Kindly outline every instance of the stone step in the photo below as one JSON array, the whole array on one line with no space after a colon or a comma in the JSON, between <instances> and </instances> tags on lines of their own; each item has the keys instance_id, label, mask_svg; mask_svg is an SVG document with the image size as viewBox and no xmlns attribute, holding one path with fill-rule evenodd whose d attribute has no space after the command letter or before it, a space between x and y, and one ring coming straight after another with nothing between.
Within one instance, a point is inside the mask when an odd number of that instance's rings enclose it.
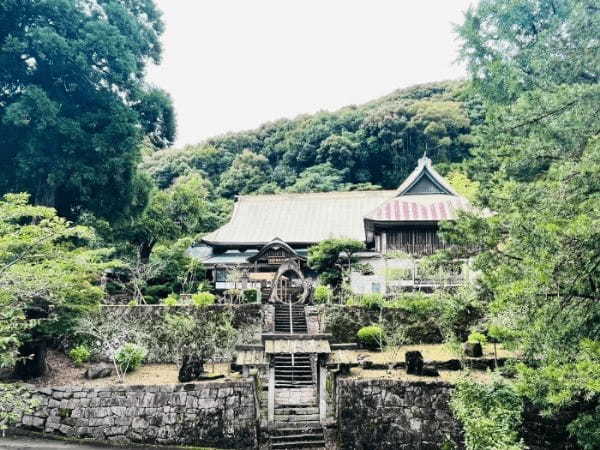
<instances>
[{"instance_id":1,"label":"stone step","mask_svg":"<svg viewBox=\"0 0 600 450\"><path fill-rule=\"evenodd\" d=\"M300 429L304 431L311 432L322 431L322 426L319 421L305 422L281 422L273 421L273 428L272 433L298 433Z\"/></svg>"},{"instance_id":2,"label":"stone step","mask_svg":"<svg viewBox=\"0 0 600 450\"><path fill-rule=\"evenodd\" d=\"M283 373L276 371L275 374L276 378L281 379L297 378L300 379L312 379L312 373L304 373L300 374L296 373Z\"/></svg>"},{"instance_id":3,"label":"stone step","mask_svg":"<svg viewBox=\"0 0 600 450\"><path fill-rule=\"evenodd\" d=\"M270 435L272 442L290 441L305 440L323 440L323 433L304 433L300 434L298 429L293 429L297 433L295 434Z\"/></svg>"},{"instance_id":4,"label":"stone step","mask_svg":"<svg viewBox=\"0 0 600 450\"><path fill-rule=\"evenodd\" d=\"M272 442L270 447L273 449L293 449L295 448L307 450L321 449L325 449L325 442L321 439L322 440L306 441L302 440L296 441Z\"/></svg>"},{"instance_id":5,"label":"stone step","mask_svg":"<svg viewBox=\"0 0 600 450\"><path fill-rule=\"evenodd\" d=\"M319 408L315 407L310 407L290 408L286 406L276 406L274 410L276 414L297 415L315 414L319 414Z\"/></svg>"},{"instance_id":6,"label":"stone step","mask_svg":"<svg viewBox=\"0 0 600 450\"><path fill-rule=\"evenodd\" d=\"M296 415L292 415L274 414L274 420L280 422L292 422L296 423L301 422L305 422L318 421L320 418L319 414Z\"/></svg>"},{"instance_id":7,"label":"stone step","mask_svg":"<svg viewBox=\"0 0 600 450\"><path fill-rule=\"evenodd\" d=\"M312 382L296 382L292 383L286 382L276 382L275 385L276 388L297 389L304 388L308 387L312 385Z\"/></svg>"}]
</instances>

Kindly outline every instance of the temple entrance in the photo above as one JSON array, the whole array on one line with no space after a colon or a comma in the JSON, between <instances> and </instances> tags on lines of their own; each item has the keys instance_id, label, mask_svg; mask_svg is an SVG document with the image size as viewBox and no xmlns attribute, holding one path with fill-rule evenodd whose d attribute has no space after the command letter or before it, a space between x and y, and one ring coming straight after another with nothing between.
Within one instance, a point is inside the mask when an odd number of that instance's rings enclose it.
<instances>
[{"instance_id":1,"label":"temple entrance","mask_svg":"<svg viewBox=\"0 0 600 450\"><path fill-rule=\"evenodd\" d=\"M299 278L296 272L288 270L280 276L276 285L278 300L284 303L297 303L303 295L303 280Z\"/></svg>"},{"instance_id":2,"label":"temple entrance","mask_svg":"<svg viewBox=\"0 0 600 450\"><path fill-rule=\"evenodd\" d=\"M280 265L274 280L271 296L272 301L289 304L304 303L309 293L309 289L298 264L294 260L289 260Z\"/></svg>"}]
</instances>

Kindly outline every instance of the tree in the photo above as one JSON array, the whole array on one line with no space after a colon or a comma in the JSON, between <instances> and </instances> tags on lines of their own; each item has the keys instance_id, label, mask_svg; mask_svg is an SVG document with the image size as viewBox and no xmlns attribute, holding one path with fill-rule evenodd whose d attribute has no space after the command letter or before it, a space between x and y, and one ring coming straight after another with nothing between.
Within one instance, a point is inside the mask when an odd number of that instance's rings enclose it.
<instances>
[{"instance_id":1,"label":"tree","mask_svg":"<svg viewBox=\"0 0 600 450\"><path fill-rule=\"evenodd\" d=\"M165 93L144 83L145 69L148 62L159 63L161 51L159 38L163 31L163 24L152 0L134 0L126 2L118 0L52 0L36 1L6 0L0 4L0 144L2 148L0 170L0 192L29 192L35 204L55 207L61 217L76 218L83 210L91 211L97 216L113 220L127 215L135 193L134 185L140 147L145 135L154 146L163 147L173 142L175 130L171 100Z\"/></svg>"},{"instance_id":2,"label":"tree","mask_svg":"<svg viewBox=\"0 0 600 450\"><path fill-rule=\"evenodd\" d=\"M482 251L474 263L480 271L480 295L489 302L489 317L494 324L504 327L514 337L528 364L521 368L519 380L527 387L520 390L541 405L556 405L554 393L561 390L560 383L570 377L583 379L576 401L597 402L599 397L594 387L597 374L579 370L575 362L582 357L581 345L592 348L600 341L600 196L600 129L598 69L600 65L600 51L596 38L600 33L600 17L596 1L569 1L524 0L513 2L485 0L467 13L464 24L457 29L463 42L463 51L477 90L485 102L487 113L486 123L480 128L473 160L467 164L469 178L479 183L479 205L495 211L489 218L466 216L446 231L448 239ZM581 414L570 428L582 446L588 438L577 424L592 423ZM546 376L556 366L567 371L559 377ZM547 380L547 390L534 390L536 380Z\"/></svg>"},{"instance_id":3,"label":"tree","mask_svg":"<svg viewBox=\"0 0 600 450\"><path fill-rule=\"evenodd\" d=\"M20 356L19 351L24 343L33 341L41 344L41 360L37 361L42 368L44 364L43 355L46 342L51 338L65 336L74 326L79 316L99 303L104 292L94 284L100 277L102 270L107 267L105 250L93 250L82 245L94 238L92 231L84 227L74 226L56 215L55 209L29 205L27 194L6 194L0 202L0 367L11 367L30 353L36 354L36 345L30 347L34 350Z\"/></svg>"},{"instance_id":4,"label":"tree","mask_svg":"<svg viewBox=\"0 0 600 450\"><path fill-rule=\"evenodd\" d=\"M261 155L258 155L249 150L245 150L235 158L230 168L222 174L219 187L219 192L226 197L231 197L236 194L247 194L258 190L260 186L268 182L271 170L267 158Z\"/></svg>"},{"instance_id":5,"label":"tree","mask_svg":"<svg viewBox=\"0 0 600 450\"><path fill-rule=\"evenodd\" d=\"M140 216L129 221L121 223L118 232L121 239L131 242L137 249L141 263L146 264L149 260L150 256L155 245L160 242L172 242L182 237L195 235L213 230L225 222L229 214L231 207L230 201L219 199L213 199L211 194L212 188L211 184L197 173L179 178L166 190L153 190L148 208Z\"/></svg>"},{"instance_id":6,"label":"tree","mask_svg":"<svg viewBox=\"0 0 600 450\"><path fill-rule=\"evenodd\" d=\"M346 187L343 181L347 170L341 170L335 169L329 162L313 166L307 169L300 174L293 185L287 189L291 192L326 192L338 190L342 190Z\"/></svg>"},{"instance_id":7,"label":"tree","mask_svg":"<svg viewBox=\"0 0 600 450\"><path fill-rule=\"evenodd\" d=\"M345 239L327 239L309 248L308 257L308 266L318 273L322 283L338 290L344 281L348 281L350 273L356 262L355 253L365 249L364 243L356 240L343 238Z\"/></svg>"}]
</instances>

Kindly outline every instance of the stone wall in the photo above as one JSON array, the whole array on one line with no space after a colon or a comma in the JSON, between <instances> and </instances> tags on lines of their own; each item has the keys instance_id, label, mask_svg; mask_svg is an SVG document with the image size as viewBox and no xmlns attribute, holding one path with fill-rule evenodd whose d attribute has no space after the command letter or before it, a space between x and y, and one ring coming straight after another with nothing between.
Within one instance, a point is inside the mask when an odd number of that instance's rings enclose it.
<instances>
[{"instance_id":1,"label":"stone wall","mask_svg":"<svg viewBox=\"0 0 600 450\"><path fill-rule=\"evenodd\" d=\"M445 443L454 442L461 442L461 431L459 423L453 418L448 404L452 387L448 383L436 382L430 383L380 379L362 380L338 379L337 398L338 436L341 449L373 449L375 444L379 450L432 450L442 448Z\"/></svg>"},{"instance_id":2,"label":"stone wall","mask_svg":"<svg viewBox=\"0 0 600 450\"><path fill-rule=\"evenodd\" d=\"M443 382L421 382L379 379L363 380L337 378L337 399L338 439L341 449L372 449L376 441L378 449L415 449L426 450L443 449L445 443L454 443L457 447L447 447L464 449L460 424L453 417L448 406L453 386ZM556 416L544 417L532 404L526 404L520 433L527 447L532 450L576 450L580 449L569 435L566 427L584 407L583 405L567 410ZM595 405L587 405L590 411Z\"/></svg>"},{"instance_id":3,"label":"stone wall","mask_svg":"<svg viewBox=\"0 0 600 450\"><path fill-rule=\"evenodd\" d=\"M116 386L92 388L84 387L70 387L38 388L33 395L39 402L33 413L22 417L20 427L25 429L81 439L105 440L122 443L205 446L241 449L257 448L257 431L258 423L255 386L252 381L237 382L186 384L154 386Z\"/></svg>"},{"instance_id":4,"label":"stone wall","mask_svg":"<svg viewBox=\"0 0 600 450\"><path fill-rule=\"evenodd\" d=\"M165 315L170 314L179 314L188 315L196 319L198 326L202 327L207 318L213 318L218 314L232 313L232 324L239 334L236 344L248 344L260 341L261 324L263 319L263 310L265 306L257 304L245 304L241 305L216 305L201 307L182 305L170 307L161 305L139 305L135 306L121 305L107 305L102 307L94 317L94 321L112 323L117 329L122 330L121 342L133 341L137 331L146 338L141 343L148 351L145 363L175 363L175 352L170 348L165 323ZM218 356L223 359L231 359L233 348L223 348Z\"/></svg>"},{"instance_id":5,"label":"stone wall","mask_svg":"<svg viewBox=\"0 0 600 450\"><path fill-rule=\"evenodd\" d=\"M344 343L356 341L356 334L360 328L377 323L381 320L394 325L403 324L406 330L408 343L413 344L423 343L428 344L440 343L444 340L432 317L422 320L409 312L398 308L371 309L360 306L328 305L322 305L318 308L325 310L326 331L332 334L331 343Z\"/></svg>"}]
</instances>

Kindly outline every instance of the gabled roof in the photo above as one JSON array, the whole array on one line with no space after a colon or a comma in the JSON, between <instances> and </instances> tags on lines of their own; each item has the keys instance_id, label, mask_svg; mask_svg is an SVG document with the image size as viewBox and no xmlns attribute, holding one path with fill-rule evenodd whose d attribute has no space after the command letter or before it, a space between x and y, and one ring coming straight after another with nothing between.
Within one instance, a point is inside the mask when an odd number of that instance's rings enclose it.
<instances>
[{"instance_id":1,"label":"gabled roof","mask_svg":"<svg viewBox=\"0 0 600 450\"><path fill-rule=\"evenodd\" d=\"M306 258L300 255L292 248L285 242L279 238L275 238L268 243L256 254L248 258L248 262L253 262L264 256L269 250L274 249L274 250L283 249L291 255L297 257L302 260L306 260Z\"/></svg>"},{"instance_id":2,"label":"gabled roof","mask_svg":"<svg viewBox=\"0 0 600 450\"><path fill-rule=\"evenodd\" d=\"M434 168L430 159L425 155L418 160L418 165L399 187L397 190L397 196L408 195L434 195L443 194L456 196L460 196L451 186ZM429 192L426 191L430 188Z\"/></svg>"},{"instance_id":3,"label":"gabled roof","mask_svg":"<svg viewBox=\"0 0 600 450\"><path fill-rule=\"evenodd\" d=\"M364 219L368 221L417 222L448 220L454 220L458 218L457 211L473 209L470 203L466 198L459 195L452 187L434 168L430 159L425 155L418 160L417 166L396 191L396 195L392 198L388 199L365 215Z\"/></svg>"},{"instance_id":4,"label":"gabled roof","mask_svg":"<svg viewBox=\"0 0 600 450\"><path fill-rule=\"evenodd\" d=\"M309 245L330 238L346 237L362 241L366 240L365 221L386 221L403 222L453 220L457 218L457 211L472 208L468 200L460 196L433 167L430 159L424 156L419 160L417 167L400 186L397 190L309 193L239 196L230 221L219 229L203 237L202 241L210 245L218 245L226 247L245 246L249 247L262 246L272 241L274 236L278 236L277 241L291 245Z\"/></svg>"},{"instance_id":5,"label":"gabled roof","mask_svg":"<svg viewBox=\"0 0 600 450\"><path fill-rule=\"evenodd\" d=\"M365 220L374 221L413 222L437 221L446 220L456 220L458 217L457 211L462 210L472 210L473 208L467 199L457 196L442 194L437 195L409 195L396 197L388 200L373 210L365 216Z\"/></svg>"},{"instance_id":6,"label":"gabled roof","mask_svg":"<svg viewBox=\"0 0 600 450\"><path fill-rule=\"evenodd\" d=\"M235 205L232 217L228 223L213 232L206 235L202 240L208 244L230 246L245 244L265 245L276 236L288 244L309 244L336 237L345 237L364 241L366 236L362 218L377 205L394 196L395 191L376 191L331 192L319 193L293 194L289 193L269 195L240 196Z\"/></svg>"}]
</instances>

